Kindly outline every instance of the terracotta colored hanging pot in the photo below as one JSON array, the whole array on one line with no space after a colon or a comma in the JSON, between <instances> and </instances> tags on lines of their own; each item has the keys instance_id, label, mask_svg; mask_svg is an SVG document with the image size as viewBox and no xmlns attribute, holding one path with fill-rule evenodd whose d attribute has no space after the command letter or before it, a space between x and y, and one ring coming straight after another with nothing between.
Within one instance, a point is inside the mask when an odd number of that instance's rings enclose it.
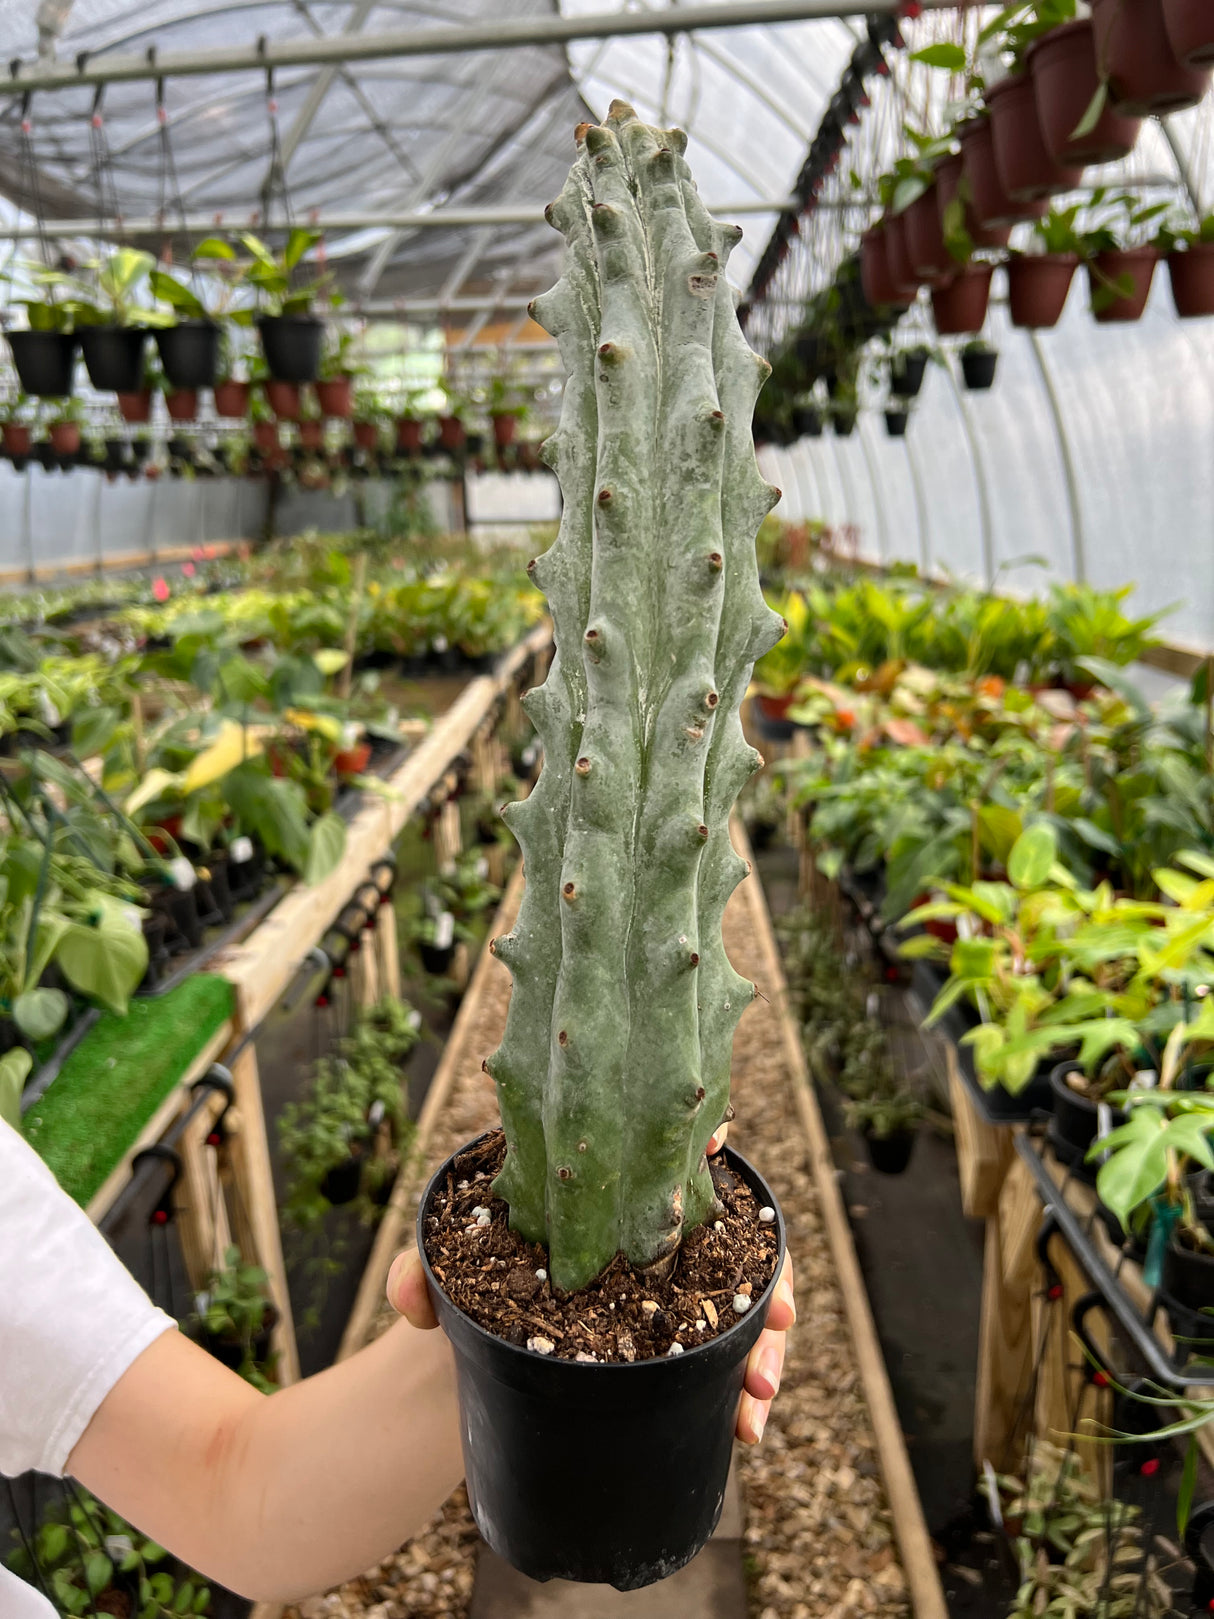
<instances>
[{"instance_id":1,"label":"terracotta colored hanging pot","mask_svg":"<svg viewBox=\"0 0 1214 1619\"><path fill-rule=\"evenodd\" d=\"M947 244L949 211L957 199L965 169L965 160L962 153L948 155L936 165L936 194L941 228ZM1011 225L987 226L980 220L974 205L972 188L966 183L967 199L964 204L962 222L975 247L993 248L1006 246L1010 236Z\"/></svg>"},{"instance_id":2,"label":"terracotta colored hanging pot","mask_svg":"<svg viewBox=\"0 0 1214 1619\"><path fill-rule=\"evenodd\" d=\"M513 443L517 424L517 417L512 413L507 412L493 414L491 418L495 446L499 451L507 448Z\"/></svg>"},{"instance_id":3,"label":"terracotta colored hanging pot","mask_svg":"<svg viewBox=\"0 0 1214 1619\"><path fill-rule=\"evenodd\" d=\"M353 379L347 375L333 378L319 380L314 384L319 408L325 417L347 419L353 416Z\"/></svg>"},{"instance_id":4,"label":"terracotta colored hanging pot","mask_svg":"<svg viewBox=\"0 0 1214 1619\"><path fill-rule=\"evenodd\" d=\"M319 450L323 445L324 423L319 420L304 420L299 425L299 436L301 446L307 450Z\"/></svg>"},{"instance_id":5,"label":"terracotta colored hanging pot","mask_svg":"<svg viewBox=\"0 0 1214 1619\"><path fill-rule=\"evenodd\" d=\"M996 163L991 118L983 117L970 120L960 131L963 171L972 199L970 213L987 232L997 232L1001 226L1009 226L1020 221L1043 216L1048 210L1048 200L1015 200L1004 189Z\"/></svg>"},{"instance_id":6,"label":"terracotta colored hanging pot","mask_svg":"<svg viewBox=\"0 0 1214 1619\"><path fill-rule=\"evenodd\" d=\"M2 429L3 448L6 454L14 458L29 457L32 439L32 434L29 426L21 423L5 422Z\"/></svg>"},{"instance_id":7,"label":"terracotta colored hanging pot","mask_svg":"<svg viewBox=\"0 0 1214 1619\"><path fill-rule=\"evenodd\" d=\"M998 175L1005 192L1015 200L1045 198L1073 188L1081 181L1082 168L1060 166L1050 154L1042 134L1032 80L1025 74L1005 78L988 91L994 152Z\"/></svg>"},{"instance_id":8,"label":"terracotta colored hanging pot","mask_svg":"<svg viewBox=\"0 0 1214 1619\"><path fill-rule=\"evenodd\" d=\"M1209 0L1163 0L1164 23L1172 50L1177 60L1190 68L1214 68L1214 13Z\"/></svg>"},{"instance_id":9,"label":"terracotta colored hanging pot","mask_svg":"<svg viewBox=\"0 0 1214 1619\"><path fill-rule=\"evenodd\" d=\"M195 421L197 413L197 391L192 389L186 390L173 390L166 392L166 406L171 421Z\"/></svg>"},{"instance_id":10,"label":"terracotta colored hanging pot","mask_svg":"<svg viewBox=\"0 0 1214 1619\"><path fill-rule=\"evenodd\" d=\"M1142 121L1128 115L1107 101L1094 126L1081 134L1077 133L1101 85L1093 23L1089 17L1064 24L1035 40L1026 53L1026 69L1032 81L1042 135L1050 155L1057 164L1085 166L1119 161L1133 151Z\"/></svg>"},{"instance_id":11,"label":"terracotta colored hanging pot","mask_svg":"<svg viewBox=\"0 0 1214 1619\"><path fill-rule=\"evenodd\" d=\"M917 289L913 286L906 289L895 282L890 270L887 248L886 221L880 221L862 235L860 262L862 288L865 298L871 307L907 307L913 300Z\"/></svg>"},{"instance_id":12,"label":"terracotta colored hanging pot","mask_svg":"<svg viewBox=\"0 0 1214 1619\"><path fill-rule=\"evenodd\" d=\"M272 422L255 422L252 427L252 436L255 446L265 455L275 454L280 449L277 423Z\"/></svg>"},{"instance_id":13,"label":"terracotta colored hanging pot","mask_svg":"<svg viewBox=\"0 0 1214 1619\"><path fill-rule=\"evenodd\" d=\"M116 397L120 414L125 422L135 424L147 423L150 419L151 407L151 391L147 389L129 393L118 393Z\"/></svg>"},{"instance_id":14,"label":"terracotta colored hanging pot","mask_svg":"<svg viewBox=\"0 0 1214 1619\"><path fill-rule=\"evenodd\" d=\"M1089 284L1095 320L1100 323L1127 323L1140 321L1145 309L1159 253L1152 245L1120 250L1109 250L1099 254L1088 264ZM1133 288L1126 294L1113 290L1113 285L1127 278Z\"/></svg>"},{"instance_id":15,"label":"terracotta colored hanging pot","mask_svg":"<svg viewBox=\"0 0 1214 1619\"><path fill-rule=\"evenodd\" d=\"M1199 103L1208 86L1211 72L1188 68L1174 55L1165 24L1163 0L1093 0L1092 12L1098 64L1109 81L1110 93L1120 111L1141 117L1171 113Z\"/></svg>"},{"instance_id":16,"label":"terracotta colored hanging pot","mask_svg":"<svg viewBox=\"0 0 1214 1619\"><path fill-rule=\"evenodd\" d=\"M376 424L371 421L355 421L353 428L353 434L356 445L363 450L374 450L378 443L378 430Z\"/></svg>"},{"instance_id":17,"label":"terracotta colored hanging pot","mask_svg":"<svg viewBox=\"0 0 1214 1619\"><path fill-rule=\"evenodd\" d=\"M458 451L464 447L466 440L465 430L462 420L456 416L445 416L438 416L440 446L447 451Z\"/></svg>"},{"instance_id":18,"label":"terracotta colored hanging pot","mask_svg":"<svg viewBox=\"0 0 1214 1619\"><path fill-rule=\"evenodd\" d=\"M886 257L892 284L899 289L900 295L904 296L907 288L918 289L919 281L912 269L907 248L905 225L905 214L885 216Z\"/></svg>"},{"instance_id":19,"label":"terracotta colored hanging pot","mask_svg":"<svg viewBox=\"0 0 1214 1619\"><path fill-rule=\"evenodd\" d=\"M79 451L81 440L81 431L77 422L68 421L52 423L48 428L48 438L57 455L65 457L74 455Z\"/></svg>"},{"instance_id":20,"label":"terracotta colored hanging pot","mask_svg":"<svg viewBox=\"0 0 1214 1619\"><path fill-rule=\"evenodd\" d=\"M906 209L903 216L908 258L915 278L929 285L938 285L949 279L956 266L945 244L937 199L936 187L933 183Z\"/></svg>"},{"instance_id":21,"label":"terracotta colored hanging pot","mask_svg":"<svg viewBox=\"0 0 1214 1619\"><path fill-rule=\"evenodd\" d=\"M299 384L271 379L264 384L268 404L279 421L298 422L300 418L301 402Z\"/></svg>"},{"instance_id":22,"label":"terracotta colored hanging pot","mask_svg":"<svg viewBox=\"0 0 1214 1619\"><path fill-rule=\"evenodd\" d=\"M216 384L213 391L215 409L218 416L236 419L244 418L248 412L250 388L248 383L228 380Z\"/></svg>"},{"instance_id":23,"label":"terracotta colored hanging pot","mask_svg":"<svg viewBox=\"0 0 1214 1619\"><path fill-rule=\"evenodd\" d=\"M980 332L985 321L989 302L992 265L973 262L958 270L952 279L944 285L932 288L931 295L933 312L937 333L942 336L975 334Z\"/></svg>"},{"instance_id":24,"label":"terracotta colored hanging pot","mask_svg":"<svg viewBox=\"0 0 1214 1619\"><path fill-rule=\"evenodd\" d=\"M1071 254L1014 255L1008 263L1009 312L1012 326L1028 329L1043 329L1055 327L1062 314L1078 263L1077 255Z\"/></svg>"},{"instance_id":25,"label":"terracotta colored hanging pot","mask_svg":"<svg viewBox=\"0 0 1214 1619\"><path fill-rule=\"evenodd\" d=\"M407 455L418 455L422 448L423 423L420 419L403 416L397 419L397 446L399 451Z\"/></svg>"},{"instance_id":26,"label":"terracotta colored hanging pot","mask_svg":"<svg viewBox=\"0 0 1214 1619\"><path fill-rule=\"evenodd\" d=\"M1214 315L1214 243L1197 242L1190 245L1186 250L1172 252L1167 259L1173 297L1177 315L1184 319Z\"/></svg>"}]
</instances>

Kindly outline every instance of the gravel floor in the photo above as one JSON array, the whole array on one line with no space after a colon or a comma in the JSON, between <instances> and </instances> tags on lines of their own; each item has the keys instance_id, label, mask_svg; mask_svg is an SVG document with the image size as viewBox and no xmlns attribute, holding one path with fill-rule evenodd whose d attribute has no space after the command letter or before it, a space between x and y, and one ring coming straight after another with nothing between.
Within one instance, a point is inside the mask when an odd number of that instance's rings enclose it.
<instances>
[{"instance_id":1,"label":"gravel floor","mask_svg":"<svg viewBox=\"0 0 1214 1619\"><path fill-rule=\"evenodd\" d=\"M743 1461L744 1547L754 1619L860 1619L861 1615L902 1616L909 1612L860 1381L855 1367L844 1310L808 1166L774 1007L760 998L745 1014L735 1042L733 1143L762 1167L783 1204L797 1277L799 1324L790 1336L784 1383L761 1446ZM472 1588L477 1537L461 1487L426 1531L358 1580L288 1611L288 1619L466 1619ZM492 1084L480 1069L481 1058L496 1046L509 994L509 975L495 963L476 1018L469 1028L452 1091L427 1155L434 1164L497 1118ZM747 883L735 896L726 917L726 946L738 970L763 984Z\"/></svg>"}]
</instances>

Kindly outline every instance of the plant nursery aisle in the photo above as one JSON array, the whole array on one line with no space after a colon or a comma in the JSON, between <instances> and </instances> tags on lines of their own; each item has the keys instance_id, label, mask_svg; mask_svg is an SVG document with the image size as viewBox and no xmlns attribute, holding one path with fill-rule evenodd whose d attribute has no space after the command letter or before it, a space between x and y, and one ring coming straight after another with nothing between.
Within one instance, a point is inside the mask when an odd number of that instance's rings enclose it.
<instances>
[{"instance_id":1,"label":"plant nursery aisle","mask_svg":"<svg viewBox=\"0 0 1214 1619\"><path fill-rule=\"evenodd\" d=\"M494 1590L501 1572L481 1546L461 1487L424 1533L358 1579L287 1612L290 1619L496 1619L496 1615L622 1615L754 1619L852 1619L945 1613L928 1545L870 1326L853 1338L841 1272L832 1253L829 1216L812 1171L826 1159L825 1135L810 1143L805 1106L815 1110L783 1012L784 985L759 879L753 875L737 890L725 917L725 942L733 963L762 991L739 1026L734 1049L732 1139L765 1173L782 1201L796 1272L800 1320L790 1335L784 1382L761 1448L738 1453L741 1517L702 1553L720 1573L710 1597L682 1583L697 1567L645 1591L621 1595L603 1587L543 1587L509 1575L510 1606L497 1606ZM386 1306L376 1309L392 1254L411 1236L416 1196L436 1164L471 1136L498 1122L493 1086L479 1065L501 1036L510 990L508 972L485 951L451 1037L421 1123L424 1160L399 1184L364 1281L362 1323L356 1306L344 1353L392 1320ZM506 895L495 927L509 928L521 889L517 878ZM864 1384L876 1365L883 1417L875 1421ZM882 1472L895 1479L888 1492Z\"/></svg>"}]
</instances>

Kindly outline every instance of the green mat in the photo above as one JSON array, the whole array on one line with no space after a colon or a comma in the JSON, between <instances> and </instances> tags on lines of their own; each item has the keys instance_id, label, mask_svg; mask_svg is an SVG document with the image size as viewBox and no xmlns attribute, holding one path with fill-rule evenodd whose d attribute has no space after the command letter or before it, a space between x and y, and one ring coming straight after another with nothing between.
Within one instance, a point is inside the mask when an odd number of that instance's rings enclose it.
<instances>
[{"instance_id":1,"label":"green mat","mask_svg":"<svg viewBox=\"0 0 1214 1619\"><path fill-rule=\"evenodd\" d=\"M59 1075L23 1120L23 1132L70 1195L83 1206L90 1201L159 1106L217 1030L232 1014L235 994L226 978L198 973L164 996L133 1000L125 1019L105 1011L64 1063Z\"/></svg>"}]
</instances>

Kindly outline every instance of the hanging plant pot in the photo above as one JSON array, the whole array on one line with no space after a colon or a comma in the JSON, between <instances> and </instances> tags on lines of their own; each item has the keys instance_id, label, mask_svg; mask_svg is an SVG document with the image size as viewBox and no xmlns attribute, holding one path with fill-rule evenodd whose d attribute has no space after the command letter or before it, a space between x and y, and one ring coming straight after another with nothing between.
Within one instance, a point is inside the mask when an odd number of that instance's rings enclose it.
<instances>
[{"instance_id":1,"label":"hanging plant pot","mask_svg":"<svg viewBox=\"0 0 1214 1619\"><path fill-rule=\"evenodd\" d=\"M972 350L963 350L960 357L965 388L970 391L986 391L992 388L997 368L998 354L994 349L981 348Z\"/></svg>"},{"instance_id":2,"label":"hanging plant pot","mask_svg":"<svg viewBox=\"0 0 1214 1619\"><path fill-rule=\"evenodd\" d=\"M150 420L152 400L152 394L150 388L127 392L122 392L117 395L117 403L120 415L125 422L133 424L144 424Z\"/></svg>"},{"instance_id":3,"label":"hanging plant pot","mask_svg":"<svg viewBox=\"0 0 1214 1619\"><path fill-rule=\"evenodd\" d=\"M945 245L936 188L934 183L907 207L903 215L906 245L911 269L918 280L930 286L940 285L950 277L957 265Z\"/></svg>"},{"instance_id":4,"label":"hanging plant pot","mask_svg":"<svg viewBox=\"0 0 1214 1619\"><path fill-rule=\"evenodd\" d=\"M936 197L941 229L945 240L948 234L948 214L958 200L965 169L965 160L962 153L948 155L936 165ZM1010 237L1011 225L987 226L979 218L970 193L970 197L963 205L962 224L975 247L992 248L1005 248ZM955 263L950 256L950 268ZM966 190L971 191L967 181Z\"/></svg>"},{"instance_id":5,"label":"hanging plant pot","mask_svg":"<svg viewBox=\"0 0 1214 1619\"><path fill-rule=\"evenodd\" d=\"M1165 115L1198 104L1209 85L1210 71L1190 68L1176 58L1167 33L1162 0L1093 0L1092 13L1098 61L1109 82L1109 92L1119 111L1136 116Z\"/></svg>"},{"instance_id":6,"label":"hanging plant pot","mask_svg":"<svg viewBox=\"0 0 1214 1619\"><path fill-rule=\"evenodd\" d=\"M59 457L74 457L80 449L81 441L81 429L74 421L52 423L48 428L48 439Z\"/></svg>"},{"instance_id":7,"label":"hanging plant pot","mask_svg":"<svg viewBox=\"0 0 1214 1619\"><path fill-rule=\"evenodd\" d=\"M340 1206L348 1204L356 1198L360 1187L365 1149L364 1144L356 1139L350 1142L350 1152L347 1158L327 1172L320 1184L320 1191L331 1205Z\"/></svg>"},{"instance_id":8,"label":"hanging plant pot","mask_svg":"<svg viewBox=\"0 0 1214 1619\"><path fill-rule=\"evenodd\" d=\"M912 399L918 396L922 388L930 355L925 347L900 351L891 362L890 373L890 391L901 399Z\"/></svg>"},{"instance_id":9,"label":"hanging plant pot","mask_svg":"<svg viewBox=\"0 0 1214 1619\"><path fill-rule=\"evenodd\" d=\"M249 409L250 385L244 382L226 380L215 384L213 395L216 414L221 417L232 419L242 419L246 417Z\"/></svg>"},{"instance_id":10,"label":"hanging plant pot","mask_svg":"<svg viewBox=\"0 0 1214 1619\"><path fill-rule=\"evenodd\" d=\"M494 413L491 417L495 447L500 450L508 448L514 441L517 422L517 417L512 413Z\"/></svg>"},{"instance_id":11,"label":"hanging plant pot","mask_svg":"<svg viewBox=\"0 0 1214 1619\"><path fill-rule=\"evenodd\" d=\"M853 406L836 406L832 412L832 422L836 437L850 437L855 428L857 419L857 408Z\"/></svg>"},{"instance_id":12,"label":"hanging plant pot","mask_svg":"<svg viewBox=\"0 0 1214 1619\"><path fill-rule=\"evenodd\" d=\"M148 333L144 329L111 325L83 327L79 335L82 352L92 387L102 392L133 393L141 390L144 370L144 354Z\"/></svg>"},{"instance_id":13,"label":"hanging plant pot","mask_svg":"<svg viewBox=\"0 0 1214 1619\"><path fill-rule=\"evenodd\" d=\"M353 379L348 376L319 380L314 384L318 404L322 414L326 417L338 419L349 419L353 414Z\"/></svg>"},{"instance_id":14,"label":"hanging plant pot","mask_svg":"<svg viewBox=\"0 0 1214 1619\"><path fill-rule=\"evenodd\" d=\"M863 1132L867 1154L873 1169L883 1174L896 1175L904 1173L908 1169L918 1131L912 1128L893 1132L886 1136L879 1137L867 1131Z\"/></svg>"},{"instance_id":15,"label":"hanging plant pot","mask_svg":"<svg viewBox=\"0 0 1214 1619\"><path fill-rule=\"evenodd\" d=\"M1122 250L1111 250L1098 254L1088 265L1090 295L1093 314L1098 323L1131 323L1140 320L1145 310L1159 253L1152 245Z\"/></svg>"},{"instance_id":16,"label":"hanging plant pot","mask_svg":"<svg viewBox=\"0 0 1214 1619\"><path fill-rule=\"evenodd\" d=\"M196 389L176 389L166 393L166 406L170 419L177 422L187 422L196 420L198 400Z\"/></svg>"},{"instance_id":17,"label":"hanging plant pot","mask_svg":"<svg viewBox=\"0 0 1214 1619\"><path fill-rule=\"evenodd\" d=\"M1007 265L1010 319L1014 327L1029 329L1054 328L1062 314L1079 260L1075 254L1053 254L1011 256Z\"/></svg>"},{"instance_id":18,"label":"hanging plant pot","mask_svg":"<svg viewBox=\"0 0 1214 1619\"><path fill-rule=\"evenodd\" d=\"M313 382L319 374L324 324L319 318L308 315L262 316L257 322L264 356L271 376L274 380L294 384Z\"/></svg>"},{"instance_id":19,"label":"hanging plant pot","mask_svg":"<svg viewBox=\"0 0 1214 1619\"><path fill-rule=\"evenodd\" d=\"M1041 217L1048 211L1048 201L1041 199L1014 200L1004 188L996 162L991 117L980 117L967 122L960 130L962 174L972 198L966 220L972 217L987 234L999 234L1001 230L1023 220Z\"/></svg>"},{"instance_id":20,"label":"hanging plant pot","mask_svg":"<svg viewBox=\"0 0 1214 1619\"><path fill-rule=\"evenodd\" d=\"M886 243L886 257L892 284L898 291L900 299L907 298L909 289L915 289L909 294L908 303L917 293L919 282L912 269L908 250L905 226L905 214L885 216L884 226Z\"/></svg>"},{"instance_id":21,"label":"hanging plant pot","mask_svg":"<svg viewBox=\"0 0 1214 1619\"><path fill-rule=\"evenodd\" d=\"M405 455L414 456L421 453L422 447L423 422L416 418L403 416L397 419L397 446L399 451Z\"/></svg>"},{"instance_id":22,"label":"hanging plant pot","mask_svg":"<svg viewBox=\"0 0 1214 1619\"><path fill-rule=\"evenodd\" d=\"M861 241L860 268L862 289L867 302L874 308L884 307L905 308L914 300L917 289L914 285L904 286L895 283L889 267L885 221L880 221L863 234Z\"/></svg>"},{"instance_id":23,"label":"hanging plant pot","mask_svg":"<svg viewBox=\"0 0 1214 1619\"><path fill-rule=\"evenodd\" d=\"M353 433L355 444L361 449L368 451L374 451L378 444L378 429L376 423L364 420L355 422L353 426Z\"/></svg>"},{"instance_id":24,"label":"hanging plant pot","mask_svg":"<svg viewBox=\"0 0 1214 1619\"><path fill-rule=\"evenodd\" d=\"M457 416L438 416L439 444L442 449L449 452L457 452L464 448L466 441L466 435L463 423Z\"/></svg>"},{"instance_id":25,"label":"hanging plant pot","mask_svg":"<svg viewBox=\"0 0 1214 1619\"><path fill-rule=\"evenodd\" d=\"M977 334L985 322L989 300L992 268L989 264L971 263L958 271L946 286L933 288L931 294L934 320L939 336Z\"/></svg>"},{"instance_id":26,"label":"hanging plant pot","mask_svg":"<svg viewBox=\"0 0 1214 1619\"><path fill-rule=\"evenodd\" d=\"M304 420L299 425L299 436L301 448L311 451L317 451L323 447L324 423L318 420Z\"/></svg>"},{"instance_id":27,"label":"hanging plant pot","mask_svg":"<svg viewBox=\"0 0 1214 1619\"><path fill-rule=\"evenodd\" d=\"M251 1338L247 1346L241 1338L209 1334L204 1331L200 1334L201 1345L214 1358L233 1371L239 1371L247 1353L256 1364L264 1364L269 1356L272 1333L278 1319L277 1311L272 1304L266 1304L261 1327Z\"/></svg>"},{"instance_id":28,"label":"hanging plant pot","mask_svg":"<svg viewBox=\"0 0 1214 1619\"><path fill-rule=\"evenodd\" d=\"M446 975L450 969L454 956L455 946L454 942L441 947L419 939L418 948L423 967L427 974L440 977Z\"/></svg>"},{"instance_id":29,"label":"hanging plant pot","mask_svg":"<svg viewBox=\"0 0 1214 1619\"><path fill-rule=\"evenodd\" d=\"M27 458L30 453L32 438L32 431L30 427L22 423L6 422L1 429L4 453L11 458Z\"/></svg>"},{"instance_id":30,"label":"hanging plant pot","mask_svg":"<svg viewBox=\"0 0 1214 1619\"><path fill-rule=\"evenodd\" d=\"M1194 318L1214 314L1214 243L1195 242L1183 251L1173 251L1167 258L1173 298L1177 315L1182 318Z\"/></svg>"},{"instance_id":31,"label":"hanging plant pot","mask_svg":"<svg viewBox=\"0 0 1214 1619\"><path fill-rule=\"evenodd\" d=\"M299 384L276 380L270 380L265 383L265 390L267 402L279 421L299 422L301 413L301 398Z\"/></svg>"},{"instance_id":32,"label":"hanging plant pot","mask_svg":"<svg viewBox=\"0 0 1214 1619\"><path fill-rule=\"evenodd\" d=\"M6 334L15 367L24 392L34 398L62 398L71 395L77 338L76 334L47 331L14 331Z\"/></svg>"},{"instance_id":33,"label":"hanging plant pot","mask_svg":"<svg viewBox=\"0 0 1214 1619\"><path fill-rule=\"evenodd\" d=\"M58 470L59 466L58 458L53 446L49 440L41 440L33 446L32 458L42 467L45 472L50 473Z\"/></svg>"},{"instance_id":34,"label":"hanging plant pot","mask_svg":"<svg viewBox=\"0 0 1214 1619\"><path fill-rule=\"evenodd\" d=\"M215 385L219 357L220 329L215 322L203 319L180 321L175 326L156 330L155 338L165 376L172 389L194 390Z\"/></svg>"},{"instance_id":35,"label":"hanging plant pot","mask_svg":"<svg viewBox=\"0 0 1214 1619\"><path fill-rule=\"evenodd\" d=\"M676 1571L706 1543L720 1515L746 1358L762 1330L784 1255L785 1233L775 1196L751 1165L727 1147L723 1154L732 1176L745 1182L760 1204L775 1209L777 1250L773 1277L744 1314L718 1335L678 1355L607 1363L570 1361L519 1347L486 1331L452 1303L443 1291L425 1249L440 1227L433 1210L438 1189L460 1176L461 1153L446 1161L431 1181L418 1209L417 1240L434 1306L455 1353L467 1484L472 1512L487 1543L514 1567L533 1579L563 1578L636 1590ZM579 1453L594 1458L594 1466L571 1466L570 1446L575 1442Z\"/></svg>"},{"instance_id":36,"label":"hanging plant pot","mask_svg":"<svg viewBox=\"0 0 1214 1619\"><path fill-rule=\"evenodd\" d=\"M274 455L279 449L279 432L277 424L273 422L255 422L252 427L252 438L257 449L267 455Z\"/></svg>"},{"instance_id":37,"label":"hanging plant pot","mask_svg":"<svg viewBox=\"0 0 1214 1619\"><path fill-rule=\"evenodd\" d=\"M794 407L791 412L792 426L798 438L816 438L821 436L823 429L822 414L816 406L805 405Z\"/></svg>"},{"instance_id":38,"label":"hanging plant pot","mask_svg":"<svg viewBox=\"0 0 1214 1619\"><path fill-rule=\"evenodd\" d=\"M1046 198L1077 187L1082 177L1082 167L1059 165L1048 150L1040 124L1032 79L1026 72L1003 79L987 92L995 160L1002 188L1013 200Z\"/></svg>"},{"instance_id":39,"label":"hanging plant pot","mask_svg":"<svg viewBox=\"0 0 1214 1619\"><path fill-rule=\"evenodd\" d=\"M906 436L909 419L909 414L907 410L888 406L883 413L888 437L899 438Z\"/></svg>"},{"instance_id":40,"label":"hanging plant pot","mask_svg":"<svg viewBox=\"0 0 1214 1619\"><path fill-rule=\"evenodd\" d=\"M1189 68L1214 68L1214 18L1208 0L1163 0L1163 16L1168 39L1175 58Z\"/></svg>"},{"instance_id":41,"label":"hanging plant pot","mask_svg":"<svg viewBox=\"0 0 1214 1619\"><path fill-rule=\"evenodd\" d=\"M1066 23L1034 41L1026 53L1026 68L1033 85L1041 131L1049 153L1058 164L1084 166L1119 161L1133 151L1142 121L1119 110L1107 100L1093 127L1078 133L1101 86L1093 22L1087 18ZM1133 0L1115 0L1122 9Z\"/></svg>"}]
</instances>

